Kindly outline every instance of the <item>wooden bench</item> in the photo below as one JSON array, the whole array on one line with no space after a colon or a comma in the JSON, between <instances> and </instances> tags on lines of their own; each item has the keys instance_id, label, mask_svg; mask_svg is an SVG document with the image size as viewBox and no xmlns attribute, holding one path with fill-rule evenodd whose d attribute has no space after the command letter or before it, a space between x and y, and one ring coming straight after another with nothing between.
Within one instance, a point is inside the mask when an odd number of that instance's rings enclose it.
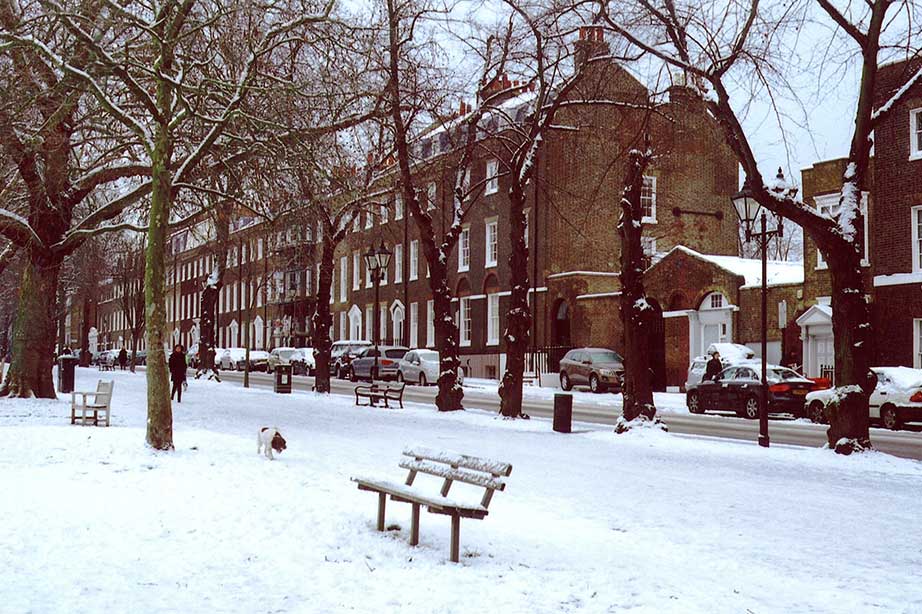
<instances>
[{"instance_id":1,"label":"wooden bench","mask_svg":"<svg viewBox=\"0 0 922 614\"><path fill-rule=\"evenodd\" d=\"M110 410L112 394L114 385L113 381L106 382L99 380L96 392L72 392L71 417L71 424L75 424L78 411L81 415L81 424L86 425L91 413L93 426L98 426L100 421L100 414L104 414L104 423L107 428L110 424ZM94 396L92 404L87 402L87 396ZM78 394L83 400L78 404L77 399Z\"/></svg>"},{"instance_id":2,"label":"wooden bench","mask_svg":"<svg viewBox=\"0 0 922 614\"><path fill-rule=\"evenodd\" d=\"M451 517L451 532L450 561L459 563L460 545L460 518L483 519L488 513L488 509L494 493L505 489L505 482L502 478L511 475L512 464L503 462L423 448L406 448L398 466L409 471L404 483L373 478L351 477L352 481L357 483L359 490L378 493L377 531L385 531L385 508L387 495L394 501L405 502L412 504L410 546L416 546L419 542L420 507L425 505L430 513L447 515ZM454 481L485 488L479 503L467 502L447 497ZM439 493L430 493L414 483L418 472L444 479Z\"/></svg>"},{"instance_id":3,"label":"wooden bench","mask_svg":"<svg viewBox=\"0 0 922 614\"><path fill-rule=\"evenodd\" d=\"M389 408L389 401L397 401L401 409L403 408L402 399L406 385L404 381L398 384L386 384L382 385L374 383L368 386L364 385L356 386L354 390L356 399L356 405L365 405L375 407L379 401L383 401L386 408ZM367 398L369 403L361 403L359 399Z\"/></svg>"},{"instance_id":4,"label":"wooden bench","mask_svg":"<svg viewBox=\"0 0 922 614\"><path fill-rule=\"evenodd\" d=\"M113 371L115 370L115 366L114 364L110 364L100 361L97 366L99 371Z\"/></svg>"}]
</instances>

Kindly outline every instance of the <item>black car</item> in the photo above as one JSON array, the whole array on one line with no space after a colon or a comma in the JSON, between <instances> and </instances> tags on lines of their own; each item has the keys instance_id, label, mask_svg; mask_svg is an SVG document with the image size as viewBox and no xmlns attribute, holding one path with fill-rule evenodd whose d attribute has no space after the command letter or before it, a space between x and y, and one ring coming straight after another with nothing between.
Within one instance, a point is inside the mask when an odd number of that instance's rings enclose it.
<instances>
[{"instance_id":1,"label":"black car","mask_svg":"<svg viewBox=\"0 0 922 614\"><path fill-rule=\"evenodd\" d=\"M729 367L721 371L714 380L704 380L689 387L687 394L687 405L691 413L700 414L709 410L734 411L741 417L755 419L759 417L760 395L762 386L759 367L755 365L741 365ZM805 415L804 402L806 396L817 384L790 369L770 364L767 371L768 389L768 413L788 413L800 417Z\"/></svg>"}]
</instances>

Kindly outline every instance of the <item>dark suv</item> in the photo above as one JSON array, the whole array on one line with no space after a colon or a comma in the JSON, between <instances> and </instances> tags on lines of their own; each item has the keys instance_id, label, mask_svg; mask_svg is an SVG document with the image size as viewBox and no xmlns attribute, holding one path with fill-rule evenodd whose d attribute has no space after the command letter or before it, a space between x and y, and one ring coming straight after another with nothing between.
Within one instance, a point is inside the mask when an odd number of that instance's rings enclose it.
<instances>
[{"instance_id":1,"label":"dark suv","mask_svg":"<svg viewBox=\"0 0 922 614\"><path fill-rule=\"evenodd\" d=\"M576 348L568 352L559 363L561 389L568 391L578 385L587 385L593 393L597 393L609 390L620 392L624 369L622 357L613 350L602 348Z\"/></svg>"}]
</instances>

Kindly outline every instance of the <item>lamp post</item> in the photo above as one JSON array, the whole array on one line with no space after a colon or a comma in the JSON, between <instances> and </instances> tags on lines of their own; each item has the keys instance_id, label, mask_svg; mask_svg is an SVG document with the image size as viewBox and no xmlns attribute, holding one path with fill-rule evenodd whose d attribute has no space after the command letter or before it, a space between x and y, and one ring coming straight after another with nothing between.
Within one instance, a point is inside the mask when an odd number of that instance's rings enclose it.
<instances>
[{"instance_id":1,"label":"lamp post","mask_svg":"<svg viewBox=\"0 0 922 614\"><path fill-rule=\"evenodd\" d=\"M739 220L744 225L746 241L757 240L760 249L762 265L761 284L761 376L758 445L769 448L770 442L768 431L768 392L767 369L767 251L768 243L774 236L783 237L783 225L781 217L777 217L776 229L767 230L767 213L757 201L754 194L746 183L743 189L731 198ZM759 232L753 232L752 228L757 218L761 221ZM779 186L784 183L784 177L779 167L777 178Z\"/></svg>"},{"instance_id":2,"label":"lamp post","mask_svg":"<svg viewBox=\"0 0 922 614\"><path fill-rule=\"evenodd\" d=\"M375 349L374 363L371 375L372 382L376 378L378 373L379 337L379 295L380 283L384 274L387 270L392 253L388 250L382 241L378 248L370 247L363 255L367 269L369 270L373 281L375 293L374 298L373 319L373 341Z\"/></svg>"}]
</instances>

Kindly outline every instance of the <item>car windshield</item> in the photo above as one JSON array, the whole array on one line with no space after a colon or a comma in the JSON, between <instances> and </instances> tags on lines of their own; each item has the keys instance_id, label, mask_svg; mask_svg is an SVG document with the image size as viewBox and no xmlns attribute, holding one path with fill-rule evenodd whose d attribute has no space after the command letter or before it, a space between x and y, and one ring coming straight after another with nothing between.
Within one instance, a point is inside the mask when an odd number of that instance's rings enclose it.
<instances>
[{"instance_id":1,"label":"car windshield","mask_svg":"<svg viewBox=\"0 0 922 614\"><path fill-rule=\"evenodd\" d=\"M591 360L595 363L611 363L622 362L622 358L616 352L609 350L595 350L588 353Z\"/></svg>"},{"instance_id":2,"label":"car windshield","mask_svg":"<svg viewBox=\"0 0 922 614\"><path fill-rule=\"evenodd\" d=\"M276 350L278 356L282 359L289 360L294 356L300 353L296 350L291 348L286 349L280 349Z\"/></svg>"},{"instance_id":3,"label":"car windshield","mask_svg":"<svg viewBox=\"0 0 922 614\"><path fill-rule=\"evenodd\" d=\"M420 360L428 362L439 362L439 356L438 352L432 351L421 351L417 352L417 356Z\"/></svg>"},{"instance_id":4,"label":"car windshield","mask_svg":"<svg viewBox=\"0 0 922 614\"><path fill-rule=\"evenodd\" d=\"M771 369L768 369L766 374L769 381L779 381L800 380L804 379L803 376L790 369L782 368L775 368Z\"/></svg>"}]
</instances>

